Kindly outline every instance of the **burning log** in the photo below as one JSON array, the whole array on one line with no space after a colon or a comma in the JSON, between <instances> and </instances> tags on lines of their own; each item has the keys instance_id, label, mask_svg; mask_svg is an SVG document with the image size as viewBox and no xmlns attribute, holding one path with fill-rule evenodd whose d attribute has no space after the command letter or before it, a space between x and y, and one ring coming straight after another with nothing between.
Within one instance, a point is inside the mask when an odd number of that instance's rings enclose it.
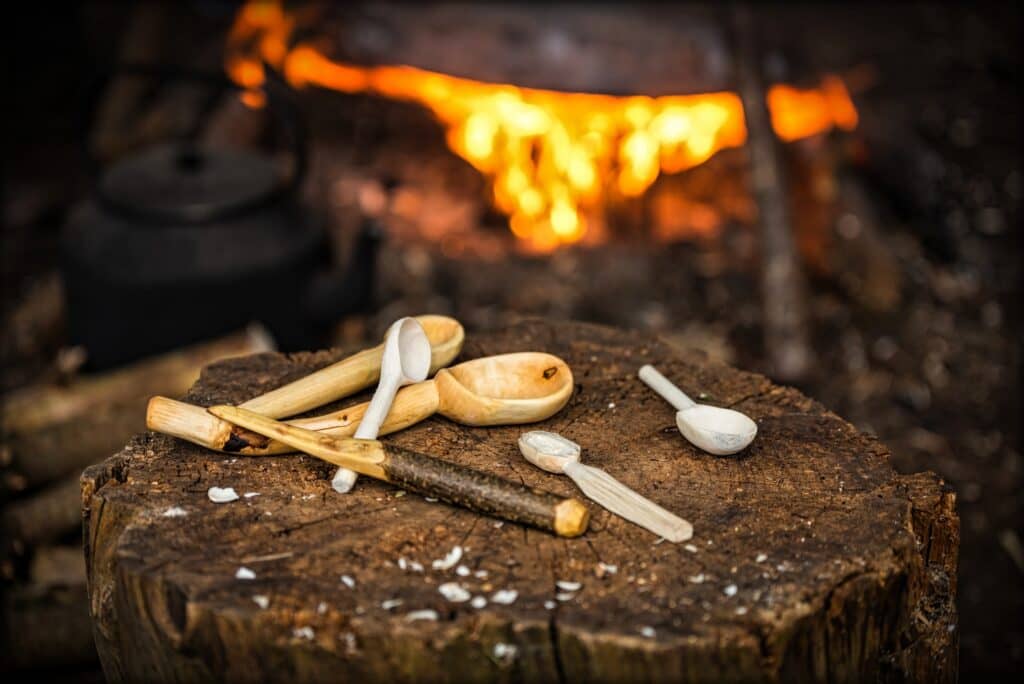
<instances>
[{"instance_id":1,"label":"burning log","mask_svg":"<svg viewBox=\"0 0 1024 684\"><path fill-rule=\"evenodd\" d=\"M398 491L388 484L364 480L344 497L330 490L331 467L303 455L230 458L160 434L139 435L121 452L83 476L87 568L98 647L108 677L135 680L156 672L167 678L279 678L282 671L300 671L310 680L335 678L342 654L348 678L372 681L503 679L520 681L751 680L952 680L956 665L955 582L933 579L955 577L958 537L954 498L934 475L898 476L883 445L796 391L707 360L697 352L677 352L649 336L590 325L534 321L467 339L466 358L540 347L564 359L574 371L575 390L564 410L535 427L563 434L586 448L588 462L694 525L691 545L666 543L607 512L591 507L593 522L588 533L572 541ZM570 480L524 465L516 451L524 426L474 428L436 417L387 438L389 442L567 496L577 493ZM743 411L758 420L758 437L739 457L710 457L683 440L673 425L673 410L635 378L644 363L655 364L701 401ZM345 355L337 352L231 360L211 366L186 398L193 402L240 401ZM211 503L208 488L232 486L239 495L227 503Z\"/></svg>"},{"instance_id":2,"label":"burning log","mask_svg":"<svg viewBox=\"0 0 1024 684\"><path fill-rule=\"evenodd\" d=\"M805 285L788 206L787 181L780 159L779 143L772 128L766 90L762 80L757 38L750 9L742 6L734 10L739 88L747 127L752 189L758 205L758 218L761 230L762 292L764 339L765 349L773 376L786 381L798 381L806 375L812 365L812 353L808 344Z\"/></svg>"}]
</instances>

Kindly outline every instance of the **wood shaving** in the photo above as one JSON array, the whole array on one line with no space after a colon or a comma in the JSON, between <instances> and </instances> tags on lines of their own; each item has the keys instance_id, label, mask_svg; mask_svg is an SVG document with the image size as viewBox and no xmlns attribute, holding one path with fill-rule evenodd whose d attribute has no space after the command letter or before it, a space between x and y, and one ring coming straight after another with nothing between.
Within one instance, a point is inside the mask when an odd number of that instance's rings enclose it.
<instances>
[{"instance_id":1,"label":"wood shaving","mask_svg":"<svg viewBox=\"0 0 1024 684\"><path fill-rule=\"evenodd\" d=\"M239 496L232 487L222 488L213 486L209 488L207 494L210 501L216 503L225 503L237 500Z\"/></svg>"},{"instance_id":2,"label":"wood shaving","mask_svg":"<svg viewBox=\"0 0 1024 684\"><path fill-rule=\"evenodd\" d=\"M449 602L461 603L470 600L471 596L467 590L458 584L453 582L449 582L439 586L438 590Z\"/></svg>"},{"instance_id":3,"label":"wood shaving","mask_svg":"<svg viewBox=\"0 0 1024 684\"><path fill-rule=\"evenodd\" d=\"M457 545L453 547L451 551L447 554L445 558L440 560L434 560L432 563L432 568L436 570L447 570L452 568L459 562L462 557L463 553L462 547Z\"/></svg>"}]
</instances>

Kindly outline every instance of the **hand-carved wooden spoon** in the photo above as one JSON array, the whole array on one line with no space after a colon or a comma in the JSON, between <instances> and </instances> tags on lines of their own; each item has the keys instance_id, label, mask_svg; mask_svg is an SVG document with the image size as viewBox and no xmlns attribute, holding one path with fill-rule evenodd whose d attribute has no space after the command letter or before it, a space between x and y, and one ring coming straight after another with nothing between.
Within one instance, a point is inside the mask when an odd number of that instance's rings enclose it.
<instances>
[{"instance_id":1,"label":"hand-carved wooden spoon","mask_svg":"<svg viewBox=\"0 0 1024 684\"><path fill-rule=\"evenodd\" d=\"M699 448L716 455L729 455L740 451L748 446L757 434L757 424L747 416L735 410L696 403L660 373L653 366L645 365L639 371L639 378L677 409L676 420L678 428L685 438Z\"/></svg>"},{"instance_id":2,"label":"hand-carved wooden spoon","mask_svg":"<svg viewBox=\"0 0 1024 684\"><path fill-rule=\"evenodd\" d=\"M242 407L270 417L278 418L297 414L342 398L369 387L379 380L384 344L360 352L286 385L242 403ZM157 395L151 399L147 409L146 421L148 429L178 437L213 450L236 451L246 443L234 439L232 425L215 417L202 408ZM422 325L431 345L431 374L451 363L461 350L464 339L464 330L457 320L445 316L426 315L415 317Z\"/></svg>"},{"instance_id":3,"label":"hand-carved wooden spoon","mask_svg":"<svg viewBox=\"0 0 1024 684\"><path fill-rule=\"evenodd\" d=\"M422 326L416 319L407 317L393 323L386 334L379 381L377 388L355 434L357 439L376 439L381 425L390 410L396 394L400 387L424 381L428 375L431 359L431 346ZM357 476L355 471L340 466L332 480L332 487L339 493L347 493L354 486Z\"/></svg>"},{"instance_id":4,"label":"hand-carved wooden spoon","mask_svg":"<svg viewBox=\"0 0 1024 684\"><path fill-rule=\"evenodd\" d=\"M676 544L688 540L694 535L691 523L675 515L629 488L604 471L580 462L580 445L555 433L537 430L524 433L518 442L521 453L528 461L546 471L569 476L587 497L614 513Z\"/></svg>"},{"instance_id":5,"label":"hand-carved wooden spoon","mask_svg":"<svg viewBox=\"0 0 1024 684\"><path fill-rule=\"evenodd\" d=\"M580 501L527 487L490 474L378 441L334 437L272 420L250 411L230 406L219 406L208 409L212 414L322 459L427 496L431 496L485 514L541 528L566 537L577 537L586 530L589 520L589 511Z\"/></svg>"},{"instance_id":6,"label":"hand-carved wooden spoon","mask_svg":"<svg viewBox=\"0 0 1024 684\"><path fill-rule=\"evenodd\" d=\"M471 360L439 371L434 379L400 389L378 434L385 435L404 429L437 413L463 425L484 426L533 423L551 417L565 406L573 392L573 375L567 364L558 357L543 352L521 352ZM175 436L203 434L202 441L185 436L192 441L217 450L245 455L266 455L292 452L294 448L218 419L201 407L165 399L160 406L168 406L182 422L187 422L188 430L157 430ZM290 424L340 437L353 436L368 406L364 403L316 417L286 421ZM206 426L202 431L194 430L194 426Z\"/></svg>"}]
</instances>

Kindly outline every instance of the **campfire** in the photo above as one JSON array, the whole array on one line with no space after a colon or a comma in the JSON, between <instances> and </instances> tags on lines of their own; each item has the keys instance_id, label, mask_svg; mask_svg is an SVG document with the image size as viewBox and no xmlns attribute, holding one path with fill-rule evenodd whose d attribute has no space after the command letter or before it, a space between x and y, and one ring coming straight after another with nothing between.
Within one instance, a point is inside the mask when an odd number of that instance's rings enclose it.
<instances>
[{"instance_id":1,"label":"campfire","mask_svg":"<svg viewBox=\"0 0 1024 684\"><path fill-rule=\"evenodd\" d=\"M311 40L292 40L304 23L278 3L251 1L239 11L227 43L226 70L235 82L247 88L243 101L257 108L264 102L261 90L268 67L278 71L293 87L319 87L346 93L363 93L417 103L427 108L445 126L447 146L486 177L492 205L508 218L508 226L527 251L545 253L567 244L599 242L606 233L607 208L644 194L661 174L673 174L702 164L722 149L744 145L747 135L741 100L733 91L659 96L566 92L479 81L405 65L363 65L332 60ZM857 113L842 79L828 74L813 90L778 84L766 91L772 126L781 141L797 140L836 128L851 130L857 125ZM704 221L705 230L714 230L717 223Z\"/></svg>"}]
</instances>

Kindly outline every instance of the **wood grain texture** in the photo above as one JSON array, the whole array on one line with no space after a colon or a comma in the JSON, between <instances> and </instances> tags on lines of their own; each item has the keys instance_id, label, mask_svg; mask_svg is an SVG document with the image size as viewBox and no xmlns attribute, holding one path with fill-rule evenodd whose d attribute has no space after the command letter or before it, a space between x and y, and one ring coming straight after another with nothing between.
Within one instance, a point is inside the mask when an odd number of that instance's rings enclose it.
<instances>
[{"instance_id":1,"label":"wood grain texture","mask_svg":"<svg viewBox=\"0 0 1024 684\"><path fill-rule=\"evenodd\" d=\"M958 529L953 497L933 475L897 476L884 446L798 392L634 334L597 326L531 321L492 334L468 336L461 359L522 350L546 350L568 361L577 387L566 409L536 427L558 432L584 446L583 459L695 524L692 550L668 543L594 506L588 534L574 540L487 518L365 479L346 497L330 490L331 466L305 456L232 457L151 433L136 437L119 453L83 476L86 553L97 645L111 680L493 681L955 680L957 647L955 587ZM522 427L467 428L436 416L386 440L566 496L579 496L570 480L528 465L515 446ZM636 379L637 368L651 362L694 398L745 411L759 422L759 436L748 450L730 458L699 453L678 435L673 409ZM270 353L217 364L206 370L188 398L203 405L238 402L343 357L341 350L287 357ZM448 603L436 589L456 580L477 596L513 588L519 595L511 605ZM461 562L486 578L430 568L456 544L466 549ZM205 497L211 485L260 495L217 506ZM559 579L583 583L567 601L554 601ZM407 612L437 610L439 621L406 621ZM424 564L424 572L400 569L399 558ZM234 579L242 565L255 571L255 580ZM186 517L163 516L172 505L186 509ZM266 610L254 603L254 594L269 597ZM388 611L381 604L394 598L403 603ZM353 589L338 580L343 574L356 580Z\"/></svg>"}]
</instances>

